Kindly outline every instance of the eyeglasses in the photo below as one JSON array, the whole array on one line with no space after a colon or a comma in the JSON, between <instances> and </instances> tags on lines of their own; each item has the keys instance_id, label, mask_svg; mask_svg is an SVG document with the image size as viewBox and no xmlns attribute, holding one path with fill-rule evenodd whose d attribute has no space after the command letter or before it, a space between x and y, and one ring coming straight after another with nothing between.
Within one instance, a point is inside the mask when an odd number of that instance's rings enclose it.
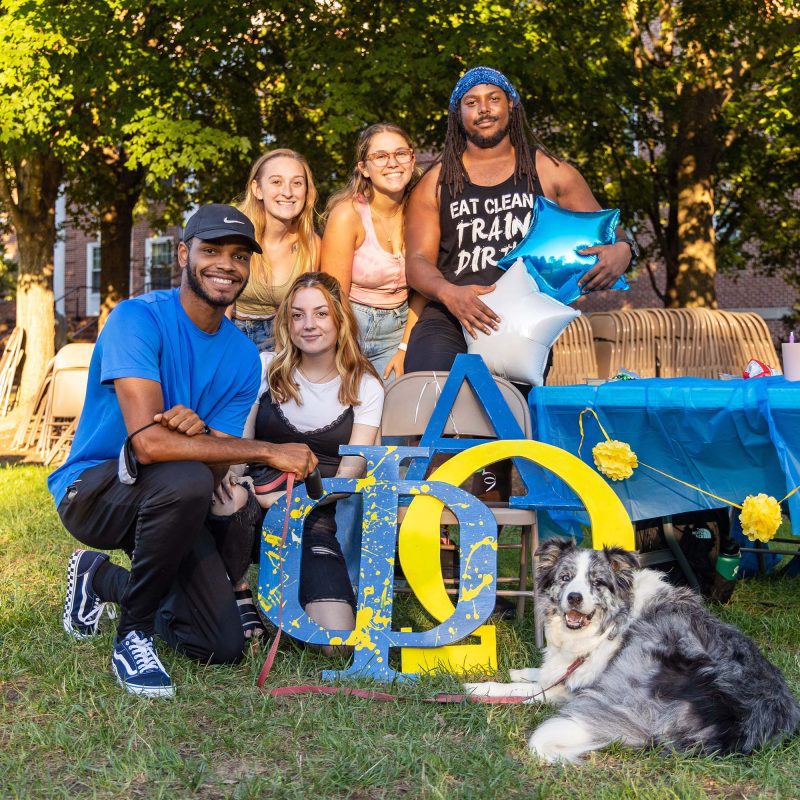
<instances>
[{"instance_id":1,"label":"eyeglasses","mask_svg":"<svg viewBox=\"0 0 800 800\"><path fill-rule=\"evenodd\" d=\"M367 155L365 160L373 162L377 167L382 168L388 165L390 158L393 157L398 164L403 165L411 162L414 156L414 149L406 148L402 148L391 153L384 151L380 151Z\"/></svg>"}]
</instances>

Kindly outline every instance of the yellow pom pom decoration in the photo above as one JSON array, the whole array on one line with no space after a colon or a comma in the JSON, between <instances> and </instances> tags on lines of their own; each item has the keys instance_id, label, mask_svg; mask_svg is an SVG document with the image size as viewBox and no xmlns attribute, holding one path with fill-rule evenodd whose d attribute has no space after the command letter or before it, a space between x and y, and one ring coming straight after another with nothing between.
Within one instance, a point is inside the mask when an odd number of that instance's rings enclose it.
<instances>
[{"instance_id":1,"label":"yellow pom pom decoration","mask_svg":"<svg viewBox=\"0 0 800 800\"><path fill-rule=\"evenodd\" d=\"M628 479L638 465L637 455L631 449L629 444L621 441L608 439L595 445L592 451L596 467L604 475L614 481Z\"/></svg>"},{"instance_id":2,"label":"yellow pom pom decoration","mask_svg":"<svg viewBox=\"0 0 800 800\"><path fill-rule=\"evenodd\" d=\"M765 543L775 537L782 520L780 505L774 497L761 493L755 496L750 495L746 497L742 505L742 510L739 516L744 534L753 541L758 540Z\"/></svg>"}]
</instances>

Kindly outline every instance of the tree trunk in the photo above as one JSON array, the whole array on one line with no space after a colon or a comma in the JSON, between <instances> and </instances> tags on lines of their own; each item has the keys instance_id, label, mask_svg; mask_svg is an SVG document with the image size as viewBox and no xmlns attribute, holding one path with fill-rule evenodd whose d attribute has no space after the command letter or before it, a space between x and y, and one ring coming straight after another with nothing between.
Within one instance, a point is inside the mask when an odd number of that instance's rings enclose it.
<instances>
[{"instance_id":1,"label":"tree trunk","mask_svg":"<svg viewBox=\"0 0 800 800\"><path fill-rule=\"evenodd\" d=\"M717 306L715 286L716 266L714 219L714 171L716 141L715 124L718 106L717 94L711 85L697 86L687 85L679 98L681 109L676 146L677 172L677 236L678 250L676 259L667 258L666 307L687 307L700 306L713 308Z\"/></svg>"},{"instance_id":2,"label":"tree trunk","mask_svg":"<svg viewBox=\"0 0 800 800\"><path fill-rule=\"evenodd\" d=\"M34 154L12 165L15 188L14 197L3 197L10 211L17 238L19 261L16 303L16 322L24 331L24 359L14 418L21 421L31 414L34 400L54 353L55 341L55 326L53 284L54 250L56 238L55 207L63 169L60 163L48 155Z\"/></svg>"},{"instance_id":3,"label":"tree trunk","mask_svg":"<svg viewBox=\"0 0 800 800\"><path fill-rule=\"evenodd\" d=\"M101 266L101 304L97 330L101 329L112 309L130 294L130 268L131 240L134 221L133 213L143 187L143 174L141 170L132 171L122 167L119 171L118 190L111 202L100 214Z\"/></svg>"}]
</instances>

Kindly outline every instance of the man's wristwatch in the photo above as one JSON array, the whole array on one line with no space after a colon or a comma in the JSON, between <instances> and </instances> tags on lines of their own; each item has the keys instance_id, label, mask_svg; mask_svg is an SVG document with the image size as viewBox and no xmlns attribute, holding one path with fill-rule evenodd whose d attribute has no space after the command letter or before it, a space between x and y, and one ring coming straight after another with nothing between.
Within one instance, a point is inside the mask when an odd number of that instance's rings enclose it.
<instances>
[{"instance_id":1,"label":"man's wristwatch","mask_svg":"<svg viewBox=\"0 0 800 800\"><path fill-rule=\"evenodd\" d=\"M637 264L640 254L639 248L631 232L626 229L623 229L623 235L617 237L617 243L625 243L630 247L631 253L631 258L627 268L629 269Z\"/></svg>"}]
</instances>

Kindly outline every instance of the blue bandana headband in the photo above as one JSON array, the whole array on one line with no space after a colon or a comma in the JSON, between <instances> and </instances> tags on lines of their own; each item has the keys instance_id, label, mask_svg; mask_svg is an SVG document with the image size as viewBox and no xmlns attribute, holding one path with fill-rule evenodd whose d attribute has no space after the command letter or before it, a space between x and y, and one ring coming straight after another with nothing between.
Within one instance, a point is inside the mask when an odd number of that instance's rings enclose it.
<instances>
[{"instance_id":1,"label":"blue bandana headband","mask_svg":"<svg viewBox=\"0 0 800 800\"><path fill-rule=\"evenodd\" d=\"M520 105L520 97L512 83L499 71L489 67L478 66L468 70L459 80L454 88L449 101L449 110L454 111L458 108L459 102L467 92L475 86L481 84L489 84L497 86L502 89L512 102L515 107Z\"/></svg>"}]
</instances>

